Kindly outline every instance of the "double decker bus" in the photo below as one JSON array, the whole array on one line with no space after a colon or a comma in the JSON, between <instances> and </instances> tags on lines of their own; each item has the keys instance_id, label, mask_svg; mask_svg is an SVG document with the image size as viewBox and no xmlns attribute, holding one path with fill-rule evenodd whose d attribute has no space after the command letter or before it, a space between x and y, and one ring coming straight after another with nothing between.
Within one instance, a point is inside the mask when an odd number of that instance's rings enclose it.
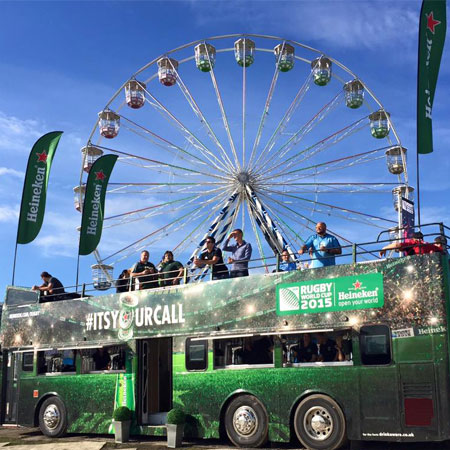
<instances>
[{"instance_id":1,"label":"double decker bus","mask_svg":"<svg viewBox=\"0 0 450 450\"><path fill-rule=\"evenodd\" d=\"M442 441L450 438L449 395L449 269L447 255L436 253L297 271L251 275L247 277L61 301L41 303L37 292L10 286L6 291L1 328L3 358L2 423L39 427L46 436L58 437L66 433L112 433L112 413L117 406L126 405L133 411L132 435L164 435L166 414L173 407L181 408L188 416L184 435L197 438L217 438L227 436L236 447L261 447L266 441L279 442L299 441L309 449L338 449L346 440L423 441Z\"/></svg>"}]
</instances>

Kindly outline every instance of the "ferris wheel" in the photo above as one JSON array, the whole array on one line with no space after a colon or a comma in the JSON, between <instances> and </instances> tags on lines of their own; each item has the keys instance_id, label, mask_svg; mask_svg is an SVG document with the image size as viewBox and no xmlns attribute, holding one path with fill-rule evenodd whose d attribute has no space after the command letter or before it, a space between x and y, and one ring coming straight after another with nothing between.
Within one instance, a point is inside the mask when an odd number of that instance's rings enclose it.
<instances>
[{"instance_id":1,"label":"ferris wheel","mask_svg":"<svg viewBox=\"0 0 450 450\"><path fill-rule=\"evenodd\" d=\"M370 235L398 225L398 219L389 212L391 192L398 211L398 194L410 199L414 189L407 184L406 155L389 114L362 79L331 56L301 43L272 36L246 34L211 37L184 45L158 56L136 72L118 89L100 112L82 153L80 184L75 189L75 207L81 211L86 177L94 161L104 153L113 153L119 157L108 187L102 240L94 255L101 269L130 267L141 250L150 248L151 258L156 264L164 250L170 250L194 273L193 259L204 247L206 235L213 235L220 246L233 228L243 228L245 239L258 249L261 266L268 270L267 258L287 249L293 256L313 230L316 222L326 221L329 229L345 244L353 243L358 232Z\"/></svg>"}]
</instances>

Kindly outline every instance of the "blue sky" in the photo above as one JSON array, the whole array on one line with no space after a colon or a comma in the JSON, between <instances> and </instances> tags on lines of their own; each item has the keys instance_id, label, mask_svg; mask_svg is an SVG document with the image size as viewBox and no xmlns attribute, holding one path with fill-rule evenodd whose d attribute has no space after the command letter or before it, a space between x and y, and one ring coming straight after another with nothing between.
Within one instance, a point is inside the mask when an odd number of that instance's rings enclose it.
<instances>
[{"instance_id":1,"label":"blue sky","mask_svg":"<svg viewBox=\"0 0 450 450\"><path fill-rule=\"evenodd\" d=\"M30 148L38 137L48 131L63 130L64 134L55 158L50 179L45 220L40 235L31 245L19 246L15 284L29 286L38 282L40 271L46 270L61 279L66 286L75 283L78 238L76 228L80 223L80 214L73 208L72 188L79 183L81 163L80 149L86 142L96 121L96 115L125 81L142 66L163 53L188 42L224 34L251 33L277 36L297 41L320 50L346 65L368 85L390 113L402 143L409 151L408 171L411 185L415 186L415 132L417 53L417 31L421 2L410 1L237 2L176 1L156 2L79 2L71 1L49 2L1 2L0 53L0 242L2 248L0 286L11 283L14 248L23 177ZM422 222L439 221L450 223L450 214L447 202L450 193L448 148L450 144L448 93L450 83L449 44L444 50L434 108L434 154L420 157ZM273 71L263 74L268 62L251 68L252 83L248 93L249 121L257 124ZM390 194L385 194L375 200L345 196L336 200L335 204L357 207L368 213L392 217ZM239 123L239 92L232 92L242 76L235 64L223 71L223 93L228 102L231 123ZM164 223L160 216L151 223L139 221L136 227L105 236L103 244L110 250L125 244ZM352 223L346 228L348 238L369 241L376 238L377 230L361 228ZM194 93L202 92L206 75L187 68L182 73ZM345 173L339 180L367 180L382 168L378 163L362 171ZM125 201L142 208L147 202L132 196L106 202L111 212L118 213ZM150 249L154 263L164 250L176 244L170 235ZM132 167L130 178L123 167L118 169L116 181L143 180L141 172ZM278 113L289 104L288 93L280 87L281 96L273 99L273 112ZM200 129L184 105L179 100L175 111L194 129ZM93 257L82 257L80 280L89 281ZM162 135L171 136L169 127L155 118L153 124ZM294 70L285 75L292 85L305 80ZM208 113L217 100L210 90L203 106ZM305 97L305 111L314 100L326 102L316 90L311 99ZM131 256L116 267L115 274L135 261L137 257ZM179 96L180 90L163 91L158 85L156 95ZM211 111L211 124L220 130L220 115ZM328 123L330 135L339 122L336 117ZM291 226L306 236L310 233L293 222ZM377 144L362 144L361 152L377 147ZM178 257L184 262L192 247ZM335 229L343 230L346 225L335 223ZM221 140L226 141L223 131L217 131ZM161 156L159 149L148 157ZM129 141L135 149L140 142ZM375 179L387 179L384 173ZM180 212L171 211L171 218ZM334 219L329 218L330 229Z\"/></svg>"}]
</instances>

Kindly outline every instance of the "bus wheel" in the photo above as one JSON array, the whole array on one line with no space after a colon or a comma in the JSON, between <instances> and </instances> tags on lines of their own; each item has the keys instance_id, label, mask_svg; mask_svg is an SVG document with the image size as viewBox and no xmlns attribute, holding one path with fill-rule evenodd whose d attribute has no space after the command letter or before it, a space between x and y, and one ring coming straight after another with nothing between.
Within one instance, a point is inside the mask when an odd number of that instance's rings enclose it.
<instances>
[{"instance_id":1,"label":"bus wheel","mask_svg":"<svg viewBox=\"0 0 450 450\"><path fill-rule=\"evenodd\" d=\"M298 406L295 413L294 422L294 426L296 434L301 443L309 449L318 450L332 450L337 449L343 445L346 440L346 427L344 414L338 404L332 399L326 395L316 394L305 398Z\"/></svg>"},{"instance_id":2,"label":"bus wheel","mask_svg":"<svg viewBox=\"0 0 450 450\"><path fill-rule=\"evenodd\" d=\"M266 442L268 433L268 419L266 410L259 400L252 396L248 395L242 395L232 400L227 409L225 415L225 428L228 436L234 445L241 447L258 447L262 445Z\"/></svg>"},{"instance_id":3,"label":"bus wheel","mask_svg":"<svg viewBox=\"0 0 450 450\"><path fill-rule=\"evenodd\" d=\"M65 435L67 427L67 417L65 405L58 397L54 396L48 398L43 402L39 411L39 427L43 434L50 437L60 437Z\"/></svg>"}]
</instances>

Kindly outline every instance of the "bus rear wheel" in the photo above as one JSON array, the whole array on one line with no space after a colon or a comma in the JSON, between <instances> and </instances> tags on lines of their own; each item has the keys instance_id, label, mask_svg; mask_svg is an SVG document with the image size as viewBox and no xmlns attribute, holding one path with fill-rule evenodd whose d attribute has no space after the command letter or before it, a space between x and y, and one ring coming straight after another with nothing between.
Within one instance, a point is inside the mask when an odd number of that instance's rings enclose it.
<instances>
[{"instance_id":1,"label":"bus rear wheel","mask_svg":"<svg viewBox=\"0 0 450 450\"><path fill-rule=\"evenodd\" d=\"M294 426L296 434L301 443L309 449L316 450L334 450L340 448L346 440L346 427L344 414L338 404L328 396L319 394L315 394L308 397L301 401L296 410L294 418Z\"/></svg>"},{"instance_id":2,"label":"bus rear wheel","mask_svg":"<svg viewBox=\"0 0 450 450\"><path fill-rule=\"evenodd\" d=\"M240 447L260 447L267 441L268 429L268 418L267 413L264 407L258 399L249 395L242 395L232 400L227 409L225 415L225 427L228 437L235 446Z\"/></svg>"},{"instance_id":3,"label":"bus rear wheel","mask_svg":"<svg viewBox=\"0 0 450 450\"><path fill-rule=\"evenodd\" d=\"M53 396L46 399L42 404L39 411L39 427L43 434L50 437L61 437L66 434L67 424L67 415L65 406L61 399L55 396Z\"/></svg>"}]
</instances>

